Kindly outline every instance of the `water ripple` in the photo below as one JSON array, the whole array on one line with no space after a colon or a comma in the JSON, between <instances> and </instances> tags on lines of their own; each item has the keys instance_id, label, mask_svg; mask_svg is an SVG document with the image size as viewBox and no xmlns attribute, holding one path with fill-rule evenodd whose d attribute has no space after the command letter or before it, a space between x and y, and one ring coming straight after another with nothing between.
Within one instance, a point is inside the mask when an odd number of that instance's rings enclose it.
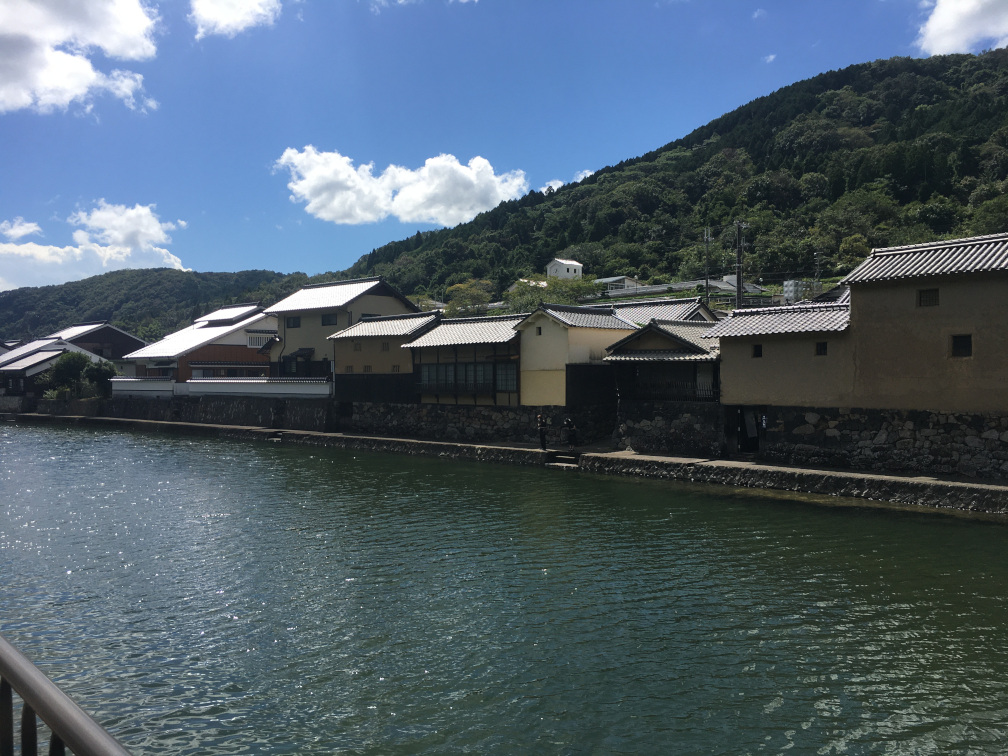
<instances>
[{"instance_id":1,"label":"water ripple","mask_svg":"<svg viewBox=\"0 0 1008 756\"><path fill-rule=\"evenodd\" d=\"M1004 558L1008 528L902 513L830 509L663 484L434 460L177 438L7 426L0 430L0 630L137 753L493 753L746 752L892 753L1004 752L1008 735L1008 563Z\"/></svg>"}]
</instances>

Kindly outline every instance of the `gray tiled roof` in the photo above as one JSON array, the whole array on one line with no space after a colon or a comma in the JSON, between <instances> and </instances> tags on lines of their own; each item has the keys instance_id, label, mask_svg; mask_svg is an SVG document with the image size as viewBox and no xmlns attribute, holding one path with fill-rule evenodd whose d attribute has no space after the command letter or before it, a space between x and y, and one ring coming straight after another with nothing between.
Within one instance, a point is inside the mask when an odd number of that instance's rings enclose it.
<instances>
[{"instance_id":1,"label":"gray tiled roof","mask_svg":"<svg viewBox=\"0 0 1008 756\"><path fill-rule=\"evenodd\" d=\"M328 337L330 339L353 339L369 337L406 337L428 326L440 316L436 313L431 312L379 317L364 317L357 323Z\"/></svg>"},{"instance_id":2,"label":"gray tiled roof","mask_svg":"<svg viewBox=\"0 0 1008 756\"><path fill-rule=\"evenodd\" d=\"M1008 233L873 250L872 254L844 279L843 283L855 283L903 279L932 276L998 271L1008 271Z\"/></svg>"},{"instance_id":3,"label":"gray tiled roof","mask_svg":"<svg viewBox=\"0 0 1008 756\"><path fill-rule=\"evenodd\" d=\"M442 320L439 325L415 340L402 346L411 348L500 343L506 343L517 337L518 333L513 328L527 317L524 314L492 317L450 319Z\"/></svg>"},{"instance_id":4,"label":"gray tiled roof","mask_svg":"<svg viewBox=\"0 0 1008 756\"><path fill-rule=\"evenodd\" d=\"M621 317L611 308L567 306L544 304L539 309L569 327L603 329L636 330L636 324Z\"/></svg>"},{"instance_id":5,"label":"gray tiled roof","mask_svg":"<svg viewBox=\"0 0 1008 756\"><path fill-rule=\"evenodd\" d=\"M718 351L710 352L680 352L669 350L667 351L638 351L613 354L605 357L603 362L712 362L717 360L719 355Z\"/></svg>"},{"instance_id":6,"label":"gray tiled roof","mask_svg":"<svg viewBox=\"0 0 1008 756\"><path fill-rule=\"evenodd\" d=\"M611 361L713 361L718 359L720 345L718 341L703 338L712 325L708 322L682 321L661 321L653 320L634 333L606 349L610 353L604 360ZM657 331L670 337L674 343L668 349L658 350L633 350L628 347L638 341L648 331Z\"/></svg>"},{"instance_id":7,"label":"gray tiled roof","mask_svg":"<svg viewBox=\"0 0 1008 756\"><path fill-rule=\"evenodd\" d=\"M717 343L705 338L705 334L710 330L712 323L705 321L662 321L656 320L649 325L676 338L689 343L698 348L708 352L716 351L720 348Z\"/></svg>"},{"instance_id":8,"label":"gray tiled roof","mask_svg":"<svg viewBox=\"0 0 1008 756\"><path fill-rule=\"evenodd\" d=\"M643 300L627 302L618 302L610 305L620 318L634 323L643 324L653 319L671 321L684 321L692 319L702 312L704 307L698 298L680 299L673 298L669 299Z\"/></svg>"},{"instance_id":9,"label":"gray tiled roof","mask_svg":"<svg viewBox=\"0 0 1008 756\"><path fill-rule=\"evenodd\" d=\"M846 304L801 304L788 306L735 310L725 319L715 324L704 334L704 338L723 338L796 333L837 332L844 331L848 327L850 318L850 306Z\"/></svg>"}]
</instances>

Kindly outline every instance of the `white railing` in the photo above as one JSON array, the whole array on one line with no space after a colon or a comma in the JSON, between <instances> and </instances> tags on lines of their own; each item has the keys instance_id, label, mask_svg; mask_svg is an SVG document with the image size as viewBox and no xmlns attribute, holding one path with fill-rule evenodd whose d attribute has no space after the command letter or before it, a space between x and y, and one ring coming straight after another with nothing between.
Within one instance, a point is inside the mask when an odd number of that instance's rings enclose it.
<instances>
[{"instance_id":1,"label":"white railing","mask_svg":"<svg viewBox=\"0 0 1008 756\"><path fill-rule=\"evenodd\" d=\"M267 396L277 398L328 398L332 393L332 383L330 378L276 378L258 377L236 378L192 378L187 382L177 383L168 377L130 378L117 377L111 380L113 397L134 397L161 398L175 396Z\"/></svg>"},{"instance_id":2,"label":"white railing","mask_svg":"<svg viewBox=\"0 0 1008 756\"><path fill-rule=\"evenodd\" d=\"M190 396L210 395L225 396L266 396L278 398L328 398L332 391L332 384L329 378L277 378L252 377L248 378L208 378L190 379L186 384Z\"/></svg>"},{"instance_id":3,"label":"white railing","mask_svg":"<svg viewBox=\"0 0 1008 756\"><path fill-rule=\"evenodd\" d=\"M174 384L171 377L146 377L142 378L116 377L111 379L112 395L122 397L171 397L174 393Z\"/></svg>"}]
</instances>

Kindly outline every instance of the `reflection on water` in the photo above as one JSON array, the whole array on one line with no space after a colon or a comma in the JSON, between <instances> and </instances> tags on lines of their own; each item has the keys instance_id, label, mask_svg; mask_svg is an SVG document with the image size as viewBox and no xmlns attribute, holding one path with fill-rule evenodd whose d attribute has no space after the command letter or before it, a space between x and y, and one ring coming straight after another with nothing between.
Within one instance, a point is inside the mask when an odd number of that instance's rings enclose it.
<instances>
[{"instance_id":1,"label":"reflection on water","mask_svg":"<svg viewBox=\"0 0 1008 756\"><path fill-rule=\"evenodd\" d=\"M7 426L0 433L0 631L135 752L212 753L478 753L749 752L896 753L1003 752L1008 742L1008 559L1008 527L938 517L750 499L663 484L507 467L315 449Z\"/></svg>"}]
</instances>

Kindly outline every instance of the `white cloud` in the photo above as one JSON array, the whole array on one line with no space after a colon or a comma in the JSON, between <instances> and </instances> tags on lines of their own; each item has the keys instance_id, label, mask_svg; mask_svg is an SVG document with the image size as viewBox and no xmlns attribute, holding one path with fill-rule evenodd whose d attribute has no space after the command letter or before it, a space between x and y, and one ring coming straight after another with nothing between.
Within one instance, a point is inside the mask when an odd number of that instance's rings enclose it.
<instances>
[{"instance_id":1,"label":"white cloud","mask_svg":"<svg viewBox=\"0 0 1008 756\"><path fill-rule=\"evenodd\" d=\"M553 179L538 190L544 193L549 189L557 190L567 182L557 179ZM590 170L581 170L576 173L573 179L573 183L577 183L592 175L596 171Z\"/></svg>"},{"instance_id":2,"label":"white cloud","mask_svg":"<svg viewBox=\"0 0 1008 756\"><path fill-rule=\"evenodd\" d=\"M755 21L756 20L766 17L767 12L764 8L759 8L753 12L752 17Z\"/></svg>"},{"instance_id":3,"label":"white cloud","mask_svg":"<svg viewBox=\"0 0 1008 756\"><path fill-rule=\"evenodd\" d=\"M41 228L37 223L31 222L27 222L20 216L11 221L6 221L0 222L0 232L9 239L16 241L26 236L36 234L41 234Z\"/></svg>"},{"instance_id":4,"label":"white cloud","mask_svg":"<svg viewBox=\"0 0 1008 756\"><path fill-rule=\"evenodd\" d=\"M965 52L975 52L985 47L998 48L1008 46L1008 4L1003 0L938 0L924 7L930 7L930 14L922 27L916 43L924 53L931 55Z\"/></svg>"},{"instance_id":5,"label":"white cloud","mask_svg":"<svg viewBox=\"0 0 1008 756\"><path fill-rule=\"evenodd\" d=\"M376 177L373 162L355 167L351 159L336 152L320 152L310 145L300 151L289 147L276 163L275 168L289 170L291 179L288 184L293 202L305 202L307 212L315 217L339 224L358 224L376 222L392 216L403 222L422 222L450 226L467 221L504 201L524 195L528 188L524 172L520 170L498 175L487 160L477 155L463 166L454 155L443 154L426 160L423 166L415 170L391 164Z\"/></svg>"},{"instance_id":6,"label":"white cloud","mask_svg":"<svg viewBox=\"0 0 1008 756\"><path fill-rule=\"evenodd\" d=\"M157 107L155 102L143 96L142 75L116 68L105 73L95 67L94 58L136 61L152 58L157 52L153 37L158 15L139 0L88 0L84 2L67 2L63 0L3 0L0 4L0 112L30 108L42 112L67 108L72 102L88 106L94 96L107 92L120 99L129 107L147 108Z\"/></svg>"},{"instance_id":7,"label":"white cloud","mask_svg":"<svg viewBox=\"0 0 1008 756\"><path fill-rule=\"evenodd\" d=\"M769 54L765 56L764 55L763 61L768 64L773 62L776 58L776 54Z\"/></svg>"},{"instance_id":8,"label":"white cloud","mask_svg":"<svg viewBox=\"0 0 1008 756\"><path fill-rule=\"evenodd\" d=\"M153 205L128 207L100 201L90 212L78 211L66 220L77 228L73 233L74 244L66 246L45 245L32 242L0 242L0 267L4 272L0 285L0 290L25 286L45 285L83 278L112 270L130 268L166 267L184 270L181 260L162 246L171 242L168 232L186 225L184 221L160 222ZM15 240L32 233L42 233L38 225L17 219L0 223L0 231Z\"/></svg>"},{"instance_id":9,"label":"white cloud","mask_svg":"<svg viewBox=\"0 0 1008 756\"><path fill-rule=\"evenodd\" d=\"M250 28L263 25L267 26L272 25L279 15L282 8L280 0L191 0L190 21L197 27L196 39L215 34L232 37Z\"/></svg>"}]
</instances>

